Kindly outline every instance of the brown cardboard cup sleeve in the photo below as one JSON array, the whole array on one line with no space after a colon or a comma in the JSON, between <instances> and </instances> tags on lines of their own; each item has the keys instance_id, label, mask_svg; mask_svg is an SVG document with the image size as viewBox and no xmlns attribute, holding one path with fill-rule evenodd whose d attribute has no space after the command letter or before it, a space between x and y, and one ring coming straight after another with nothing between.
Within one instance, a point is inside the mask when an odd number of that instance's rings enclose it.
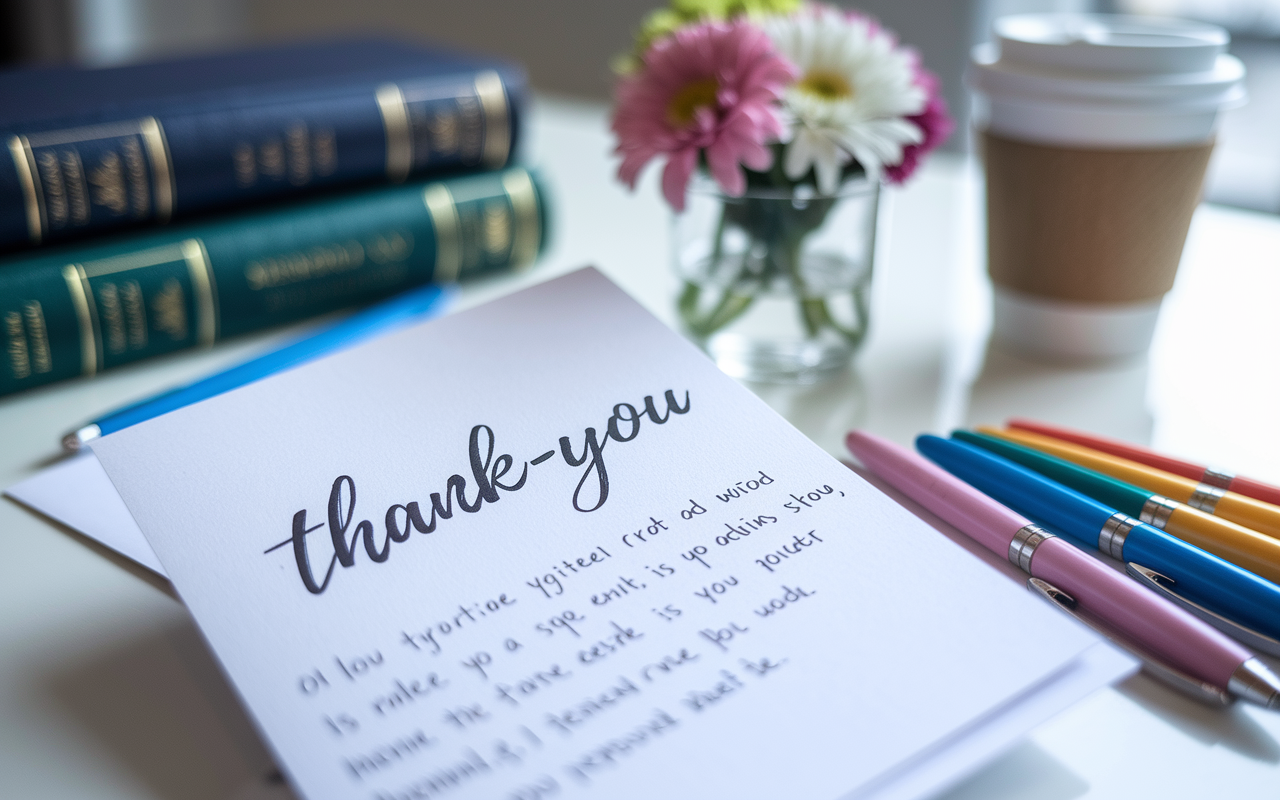
<instances>
[{"instance_id":1,"label":"brown cardboard cup sleeve","mask_svg":"<svg viewBox=\"0 0 1280 800\"><path fill-rule=\"evenodd\" d=\"M982 137L987 183L988 255L990 276L997 285L1028 295L1059 301L1090 304L1133 303L1158 299L1172 287L1193 211L1198 203L1213 141L1193 145L1116 149L1080 148L1023 142L984 132Z\"/></svg>"}]
</instances>

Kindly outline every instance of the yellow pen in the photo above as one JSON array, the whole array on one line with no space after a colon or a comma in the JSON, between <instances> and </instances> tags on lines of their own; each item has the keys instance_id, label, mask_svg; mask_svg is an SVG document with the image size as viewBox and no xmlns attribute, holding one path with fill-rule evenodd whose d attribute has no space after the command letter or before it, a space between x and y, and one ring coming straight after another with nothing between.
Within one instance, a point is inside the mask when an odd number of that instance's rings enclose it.
<instances>
[{"instance_id":1,"label":"yellow pen","mask_svg":"<svg viewBox=\"0 0 1280 800\"><path fill-rule=\"evenodd\" d=\"M983 427L983 432L1045 452L1144 488L1209 514L1235 523L1280 540L1280 507L1208 484L1202 483L1095 450L1049 437L1020 430L1001 430Z\"/></svg>"},{"instance_id":2,"label":"yellow pen","mask_svg":"<svg viewBox=\"0 0 1280 800\"><path fill-rule=\"evenodd\" d=\"M1004 437L1005 432L980 427L979 432L955 431L953 438L984 448L1054 480L1128 516L1162 530L1173 536L1276 583L1280 583L1280 539L1276 539L1219 517L1215 517L1151 491Z\"/></svg>"}]
</instances>

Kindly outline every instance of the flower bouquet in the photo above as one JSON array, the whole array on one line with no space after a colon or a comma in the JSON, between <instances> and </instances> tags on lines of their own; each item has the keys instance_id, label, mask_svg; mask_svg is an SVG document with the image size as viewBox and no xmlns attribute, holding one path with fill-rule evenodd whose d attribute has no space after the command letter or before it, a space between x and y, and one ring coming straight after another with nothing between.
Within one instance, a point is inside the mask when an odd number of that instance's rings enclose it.
<instances>
[{"instance_id":1,"label":"flower bouquet","mask_svg":"<svg viewBox=\"0 0 1280 800\"><path fill-rule=\"evenodd\" d=\"M945 140L952 127L936 78L888 31L863 14L795 0L674 0L646 18L633 52L621 60L612 127L617 136L618 178L633 189L642 169L655 158L666 157L661 179L662 193L677 214L676 266L685 284L677 305L684 327L733 375L768 380L812 380L845 364L866 333L867 299L880 182L899 184L911 176L925 154ZM737 332L753 316L755 330Z\"/></svg>"}]
</instances>

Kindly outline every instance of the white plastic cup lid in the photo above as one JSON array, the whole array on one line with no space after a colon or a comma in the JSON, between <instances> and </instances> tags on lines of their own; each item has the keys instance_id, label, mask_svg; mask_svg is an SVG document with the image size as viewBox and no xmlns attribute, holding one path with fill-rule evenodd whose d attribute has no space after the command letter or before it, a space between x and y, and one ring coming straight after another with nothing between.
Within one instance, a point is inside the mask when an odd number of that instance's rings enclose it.
<instances>
[{"instance_id":1,"label":"white plastic cup lid","mask_svg":"<svg viewBox=\"0 0 1280 800\"><path fill-rule=\"evenodd\" d=\"M994 36L999 45L1002 59L1029 67L1050 67L1093 73L1146 74L1193 73L1213 70L1218 56L1226 52L1230 37L1225 30L1213 25L1170 19L1113 15L1059 14L1025 14L998 18L993 25Z\"/></svg>"},{"instance_id":2,"label":"white plastic cup lid","mask_svg":"<svg viewBox=\"0 0 1280 800\"><path fill-rule=\"evenodd\" d=\"M1225 51L1231 37L1224 29L1213 25L1178 20L1118 15L1056 13L1015 15L998 18L993 25L994 41L975 48L968 81L976 90L992 98L1043 103L1090 103L1116 106L1218 110L1244 101L1244 65Z\"/></svg>"}]
</instances>

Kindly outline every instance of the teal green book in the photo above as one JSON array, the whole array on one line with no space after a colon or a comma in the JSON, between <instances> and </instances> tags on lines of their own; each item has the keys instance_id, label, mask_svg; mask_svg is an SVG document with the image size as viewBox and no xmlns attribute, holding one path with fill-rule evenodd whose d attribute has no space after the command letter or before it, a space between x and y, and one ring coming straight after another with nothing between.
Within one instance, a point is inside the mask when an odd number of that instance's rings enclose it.
<instances>
[{"instance_id":1,"label":"teal green book","mask_svg":"<svg viewBox=\"0 0 1280 800\"><path fill-rule=\"evenodd\" d=\"M450 283L477 275L521 268L534 262L546 239L545 195L535 175L519 168L368 190L111 239L88 246L69 246L0 261L0 338L5 350L0 374L0 396L188 348L209 346L218 340L376 300L427 282Z\"/></svg>"}]
</instances>

